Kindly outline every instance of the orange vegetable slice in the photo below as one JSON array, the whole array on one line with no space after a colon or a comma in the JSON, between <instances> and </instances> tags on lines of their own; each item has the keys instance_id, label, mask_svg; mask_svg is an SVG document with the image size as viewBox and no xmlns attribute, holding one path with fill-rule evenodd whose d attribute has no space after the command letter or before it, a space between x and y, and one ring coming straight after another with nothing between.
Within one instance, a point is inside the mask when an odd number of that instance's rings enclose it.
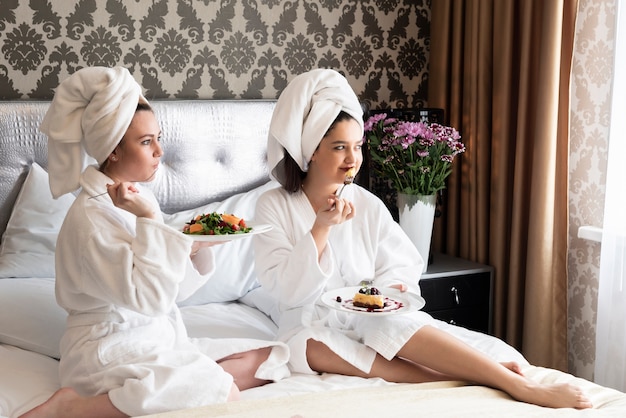
<instances>
[{"instance_id":1,"label":"orange vegetable slice","mask_svg":"<svg viewBox=\"0 0 626 418\"><path fill-rule=\"evenodd\" d=\"M197 224L193 224L189 225L188 233L194 233L201 232L203 231L203 227L201 224L195 223Z\"/></svg>"},{"instance_id":2,"label":"orange vegetable slice","mask_svg":"<svg viewBox=\"0 0 626 418\"><path fill-rule=\"evenodd\" d=\"M231 214L222 214L221 216L224 221L232 225L239 225L241 218L235 216Z\"/></svg>"}]
</instances>

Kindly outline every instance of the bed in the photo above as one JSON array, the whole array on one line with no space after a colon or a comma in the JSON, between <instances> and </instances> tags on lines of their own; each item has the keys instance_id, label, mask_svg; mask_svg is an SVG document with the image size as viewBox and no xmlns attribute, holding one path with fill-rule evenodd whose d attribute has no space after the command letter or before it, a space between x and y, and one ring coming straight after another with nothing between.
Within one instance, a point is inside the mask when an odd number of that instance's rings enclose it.
<instances>
[{"instance_id":1,"label":"bed","mask_svg":"<svg viewBox=\"0 0 626 418\"><path fill-rule=\"evenodd\" d=\"M44 101L9 101L0 103L0 257L0 417L15 417L44 401L59 387L57 372L59 352L58 343L64 327L66 313L56 305L54 294L54 251L56 235L66 212L74 198L71 194L54 201L48 189L46 140L37 129L49 103ZM626 394L556 370L533 366L516 350L495 337L440 322L439 325L498 360L518 360L527 375L541 382L574 382L585 389L595 406L594 410L548 409L514 401L501 391L460 382L446 382L415 384L396 384L378 380L327 374L313 376L293 374L286 379L242 392L242 401L152 415L156 417L198 417L213 416L236 417L311 417L352 415L348 408L365 404L368 415L413 416L465 416L479 414L486 416L626 416ZM163 132L162 143L165 155L155 181L149 184L161 203L167 223L177 228L199 211L233 212L247 219L254 219L254 204L260 194L277 185L268 178L265 151L267 129L275 102L271 100L205 100L173 101L153 101ZM222 261L214 278L180 305L190 336L275 338L276 305L258 284L253 271L251 239L241 239L216 248L217 258Z\"/></svg>"}]
</instances>

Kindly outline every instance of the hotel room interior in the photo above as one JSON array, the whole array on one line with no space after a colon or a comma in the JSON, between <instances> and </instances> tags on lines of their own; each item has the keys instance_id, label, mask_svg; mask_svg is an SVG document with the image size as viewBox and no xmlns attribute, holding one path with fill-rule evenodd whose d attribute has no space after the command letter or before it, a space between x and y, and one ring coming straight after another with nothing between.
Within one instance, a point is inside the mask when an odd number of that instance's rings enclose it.
<instances>
[{"instance_id":1,"label":"hotel room interior","mask_svg":"<svg viewBox=\"0 0 626 418\"><path fill-rule=\"evenodd\" d=\"M626 305L624 299L625 230L619 180L625 173L619 162L624 102L618 96L623 55L626 7L617 0L580 1L570 0L312 0L91 0L20 2L0 1L0 100L3 106L27 102L48 103L60 81L84 66L128 67L151 102L255 101L272 103L293 76L314 68L334 68L346 76L366 110L395 110L442 109L444 123L458 129L467 150L455 161L446 189L439 194L431 247L432 258L424 278L440 287L445 279L462 279L472 303L453 313L456 323L493 335L519 351L531 365L597 385L599 393L626 409L626 395L602 390L626 391ZM12 417L46 398L52 391L7 400L15 379L2 372L0 416ZM379 196L396 216L396 194L386 179L376 176L370 163L356 181ZM0 232L6 228L19 189L13 187L3 200ZM239 402L269 401L278 393L295 397L324 390L313 385L300 393L278 390ZM292 412L279 403L258 405L259 417ZM14 162L8 151L16 137L1 137L2 167ZM16 344L0 334L0 364ZM251 410L215 410L216 416L254 416ZM294 406L302 416L322 416L306 402ZM20 186L34 160L18 161ZM0 277L0 296L18 277ZM1 308L0 325L20 321ZM366 389L366 384L339 384L334 390ZM403 409L396 404L394 416L403 416ZM510 409L511 416L531 411ZM27 378L37 380L36 370Z\"/></svg>"}]
</instances>

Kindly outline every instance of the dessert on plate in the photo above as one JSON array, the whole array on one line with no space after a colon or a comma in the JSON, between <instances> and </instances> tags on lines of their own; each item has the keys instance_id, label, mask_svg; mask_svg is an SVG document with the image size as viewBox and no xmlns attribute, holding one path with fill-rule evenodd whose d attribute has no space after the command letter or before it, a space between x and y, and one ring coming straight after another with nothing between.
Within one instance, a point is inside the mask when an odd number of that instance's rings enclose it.
<instances>
[{"instance_id":1,"label":"dessert on plate","mask_svg":"<svg viewBox=\"0 0 626 418\"><path fill-rule=\"evenodd\" d=\"M364 285L359 290L353 297L353 306L366 308L371 309L380 309L384 308L384 297L380 291L380 290L375 287Z\"/></svg>"}]
</instances>

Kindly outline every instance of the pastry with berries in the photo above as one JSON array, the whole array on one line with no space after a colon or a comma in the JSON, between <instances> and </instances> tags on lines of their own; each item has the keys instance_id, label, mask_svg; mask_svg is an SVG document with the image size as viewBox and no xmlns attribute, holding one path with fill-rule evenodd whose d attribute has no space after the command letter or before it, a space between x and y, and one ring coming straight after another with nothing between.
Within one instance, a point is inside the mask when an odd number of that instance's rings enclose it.
<instances>
[{"instance_id":1,"label":"pastry with berries","mask_svg":"<svg viewBox=\"0 0 626 418\"><path fill-rule=\"evenodd\" d=\"M356 292L353 298L353 306L371 309L380 309L384 308L384 297L379 290L375 287L366 286L362 286L357 293Z\"/></svg>"}]
</instances>

